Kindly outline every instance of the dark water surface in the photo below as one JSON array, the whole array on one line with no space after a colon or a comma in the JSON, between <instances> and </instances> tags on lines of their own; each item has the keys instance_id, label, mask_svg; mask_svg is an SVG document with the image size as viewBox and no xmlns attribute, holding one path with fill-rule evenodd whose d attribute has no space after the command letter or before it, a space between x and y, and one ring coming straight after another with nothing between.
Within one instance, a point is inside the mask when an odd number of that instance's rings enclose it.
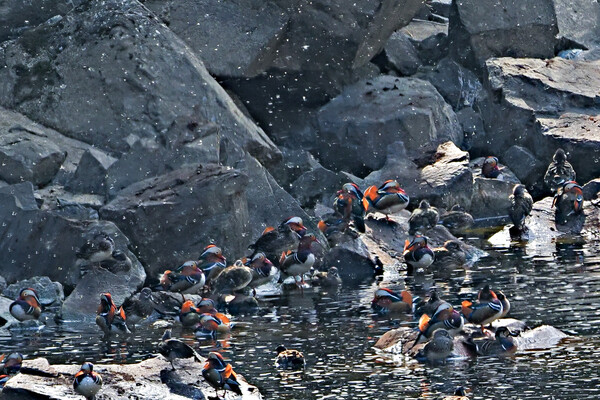
<instances>
[{"instance_id":1,"label":"dark water surface","mask_svg":"<svg viewBox=\"0 0 600 400\"><path fill-rule=\"evenodd\" d=\"M546 256L527 255L528 249L485 245L489 254L469 268L444 277L428 277L405 281L414 293L423 294L434 283L445 299L458 306L461 300L473 297L486 282L504 291L512 305L509 317L524 319L531 327L543 324L552 325L572 335L553 349L521 352L509 359L487 358L453 360L437 365L422 364L411 359L380 354L372 346L383 333L396 326L417 326L408 316L403 320L378 316L370 310L370 301L377 284L371 281L347 286L333 292L315 290L263 299L259 314L234 317L242 325L229 337L216 342L196 340L191 333L175 329L175 336L182 336L203 354L218 348L251 383L257 385L266 399L397 399L412 398L433 399L452 392L459 385L465 386L474 399L600 399L600 340L598 336L600 315L600 262L595 245L556 244ZM97 362L132 362L151 357L163 331L141 329L128 342L104 342L94 325L78 326L65 325L47 328L40 332L15 332L0 337L1 351L19 350L29 358L44 356L54 363L79 363L87 359ZM274 348L281 343L304 352L307 358L307 368L302 372L284 372L273 369ZM383 279L404 285L403 275L388 271Z\"/></svg>"}]
</instances>

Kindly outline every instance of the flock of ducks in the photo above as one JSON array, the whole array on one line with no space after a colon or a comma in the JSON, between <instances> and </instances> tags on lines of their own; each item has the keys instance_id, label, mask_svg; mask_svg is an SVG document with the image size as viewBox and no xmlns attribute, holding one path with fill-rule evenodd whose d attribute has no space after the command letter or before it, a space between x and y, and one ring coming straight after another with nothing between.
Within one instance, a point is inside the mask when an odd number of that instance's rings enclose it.
<instances>
[{"instance_id":1,"label":"flock of ducks","mask_svg":"<svg viewBox=\"0 0 600 400\"><path fill-rule=\"evenodd\" d=\"M95 321L105 335L130 334L132 325L150 316L155 310L152 300L154 291L181 292L182 302L178 318L183 327L193 329L197 336L213 336L230 331L234 325L226 315L217 310L223 296L238 298L249 304L256 304L256 287L293 277L293 283L302 290L306 285L305 279L317 260L312 245L318 241L316 235L309 233L300 217L290 217L276 227L268 227L251 247L252 253L228 266L221 248L214 244L207 245L196 260L186 261L178 267L161 273L158 286L143 288L136 299L117 307L109 292L101 294ZM427 301L417 305L408 291L395 292L386 287L377 289L371 304L374 310L380 312L414 312L418 319L418 332L413 346L427 342L419 354L430 361L443 360L451 354L454 346L453 336L462 330L465 323L476 324L485 333L485 326L507 314L511 305L502 291L493 291L486 284L475 301L462 301L460 312L433 292ZM365 217L371 211L381 212L389 222L389 216L406 208L411 199L395 180L388 180L378 187L370 186L363 192L355 183L346 183L336 194L333 206L335 212L319 221L318 227L329 242L335 244L336 237L347 234L358 235L365 231ZM424 199L410 215L408 232L412 239L406 241L403 254L409 274L434 265L463 266L467 259L459 240L449 240L442 247L431 249L423 233L441 223L456 235L461 234L473 224L473 218L457 205L442 216ZM564 151L558 149L543 180L555 193L554 202L556 222L560 224L583 211L582 188L575 181L575 172L567 160ZM240 382L231 365L217 352L210 352L202 370L203 377L217 392L221 390L241 394ZM496 329L493 337L469 337L463 344L479 355L510 355L517 350L512 338L519 334L506 327ZM76 252L82 269L121 257L110 235L101 233ZM533 200L523 185L517 184L510 198L509 215L516 233L526 232L526 218L532 212ZM42 311L37 291L31 288L24 288L10 307L10 313L19 321L38 319ZM89 399L93 398L102 386L102 379L91 362L85 362L74 378L73 385L75 391ZM202 363L200 355L186 343L171 337L171 330L167 328L156 350L171 362L179 358L193 358ZM304 368L305 360L301 352L279 345L275 365L279 368ZM23 358L18 352L0 358L0 383L4 384L8 378L19 370ZM311 283L326 287L338 287L341 283L338 269L332 266L328 271L312 273ZM496 157L486 157L482 167L482 176L496 180L502 173ZM185 294L200 294L203 298L197 303L185 299ZM376 269L382 267L381 261L375 258Z\"/></svg>"}]
</instances>

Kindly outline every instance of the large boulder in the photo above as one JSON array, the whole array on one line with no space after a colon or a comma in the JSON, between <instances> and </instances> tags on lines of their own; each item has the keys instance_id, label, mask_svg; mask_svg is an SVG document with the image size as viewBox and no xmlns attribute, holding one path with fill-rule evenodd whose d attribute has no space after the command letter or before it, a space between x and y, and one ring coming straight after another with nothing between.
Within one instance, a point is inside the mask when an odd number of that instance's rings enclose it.
<instances>
[{"instance_id":1,"label":"large boulder","mask_svg":"<svg viewBox=\"0 0 600 400\"><path fill-rule=\"evenodd\" d=\"M19 281L10 285L2 291L2 295L11 298L17 298L21 290L25 288L32 288L36 290L41 304L44 305L49 305L58 306L62 305L64 298L63 286L58 282L53 282L46 276L38 276L32 278Z\"/></svg>"},{"instance_id":2,"label":"large boulder","mask_svg":"<svg viewBox=\"0 0 600 400\"><path fill-rule=\"evenodd\" d=\"M481 157L471 161L470 166L473 178L473 187L471 203L469 210L470 214L475 218L489 218L489 225L502 224L508 217L508 210L511 204L509 198L513 191L515 185L521 183L510 169L500 164L501 174L496 178L487 178L481 175L482 166L485 158Z\"/></svg>"},{"instance_id":3,"label":"large boulder","mask_svg":"<svg viewBox=\"0 0 600 400\"><path fill-rule=\"evenodd\" d=\"M106 194L106 182L107 170L116 160L116 159L95 149L89 148L82 156L79 162L76 170L73 176L64 187L71 191L77 193Z\"/></svg>"},{"instance_id":4,"label":"large boulder","mask_svg":"<svg viewBox=\"0 0 600 400\"><path fill-rule=\"evenodd\" d=\"M415 47L407 35L401 32L394 32L386 43L384 50L387 63L386 67L394 70L404 76L412 75L417 72L417 69L423 64Z\"/></svg>"},{"instance_id":5,"label":"large boulder","mask_svg":"<svg viewBox=\"0 0 600 400\"><path fill-rule=\"evenodd\" d=\"M9 0L3 2L0 8L0 42L15 38L22 34L23 32L36 26L53 17L65 14L72 9L73 5L72 1L66 0L39 0L35 1Z\"/></svg>"},{"instance_id":6,"label":"large boulder","mask_svg":"<svg viewBox=\"0 0 600 400\"><path fill-rule=\"evenodd\" d=\"M422 62L428 65L434 65L440 60L448 55L449 46L448 39L448 22L443 23L433 21L419 20L414 20L399 31L408 36L416 49Z\"/></svg>"},{"instance_id":7,"label":"large boulder","mask_svg":"<svg viewBox=\"0 0 600 400\"><path fill-rule=\"evenodd\" d=\"M554 6L554 0L530 0L525 8L520 0L507 0L500 2L493 0L455 0L451 6L449 33L451 56L466 66L482 73L485 61L489 58L502 56L548 58L553 56L557 42L556 36L558 32L556 16Z\"/></svg>"},{"instance_id":8,"label":"large boulder","mask_svg":"<svg viewBox=\"0 0 600 400\"><path fill-rule=\"evenodd\" d=\"M138 139L149 140L169 148L176 148L185 143L195 143L201 147L201 135L196 127L218 126L221 135L229 140L230 146L240 146L265 163L274 162L280 157L279 152L264 132L243 115L224 91L210 75L200 60L178 37L137 1L121 0L108 0L101 2L84 2L62 18L53 19L24 33L17 40L4 43L0 49L0 103L69 136L94 145L102 149L123 153Z\"/></svg>"},{"instance_id":9,"label":"large boulder","mask_svg":"<svg viewBox=\"0 0 600 400\"><path fill-rule=\"evenodd\" d=\"M53 281L59 282L71 290L81 279L81 272L76 253L85 243L99 233L104 233L112 237L115 243L115 249L123 253L130 261L130 265L118 271L120 281L127 282L132 293L143 284L145 277L144 270L133 254L128 249L129 241L113 223L105 221L83 221L65 218L51 211L41 210L21 204L15 195L0 193L0 219L4 222L0 228L0 250L5 256L0 261L0 268L9 283L37 276L47 276Z\"/></svg>"},{"instance_id":10,"label":"large boulder","mask_svg":"<svg viewBox=\"0 0 600 400\"><path fill-rule=\"evenodd\" d=\"M423 149L450 140L458 144L462 141L462 132L452 108L448 105L430 83L419 79L407 78L398 78L391 76L381 76L371 80L365 80L349 87L341 94L320 109L317 116L318 132L315 152L323 165L334 170L344 170L361 177L374 170L380 169L386 162L387 147L394 142L402 141L409 155L413 156L422 153ZM342 147L345 151L335 151Z\"/></svg>"},{"instance_id":11,"label":"large boulder","mask_svg":"<svg viewBox=\"0 0 600 400\"><path fill-rule=\"evenodd\" d=\"M559 32L559 36L582 46L589 48L598 48L600 45L600 3L595 1L579 0L554 0L554 4Z\"/></svg>"},{"instance_id":12,"label":"large boulder","mask_svg":"<svg viewBox=\"0 0 600 400\"><path fill-rule=\"evenodd\" d=\"M249 220L245 190L248 183L247 176L234 169L211 164L186 166L158 177L147 179L132 185L121 191L117 197L100 210L101 217L116 223L132 242L132 247L144 265L149 276L156 277L166 269L179 266L183 261L197 258L205 246L213 242L220 246L228 257L232 259L243 253L250 241L247 232Z\"/></svg>"},{"instance_id":13,"label":"large boulder","mask_svg":"<svg viewBox=\"0 0 600 400\"><path fill-rule=\"evenodd\" d=\"M519 145L527 148L543 163L549 163L555 150L560 146L570 154L569 160L573 165L581 182L600 176L600 163L594 161L600 160L600 138L597 133L600 122L600 111L596 87L600 86L600 61L585 61L554 58L550 60L500 58L488 60L486 64L488 72L488 87L492 94L482 109L482 114L486 123L487 134L477 138L473 143L473 150L477 152L501 154L512 145Z\"/></svg>"}]
</instances>

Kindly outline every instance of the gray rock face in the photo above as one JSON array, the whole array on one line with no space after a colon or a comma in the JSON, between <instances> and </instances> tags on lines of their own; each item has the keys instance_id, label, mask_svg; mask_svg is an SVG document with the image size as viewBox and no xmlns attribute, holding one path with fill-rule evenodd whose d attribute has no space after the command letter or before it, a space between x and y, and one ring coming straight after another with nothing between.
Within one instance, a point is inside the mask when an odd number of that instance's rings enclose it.
<instances>
[{"instance_id":1,"label":"gray rock face","mask_svg":"<svg viewBox=\"0 0 600 400\"><path fill-rule=\"evenodd\" d=\"M553 0L554 4L559 32L559 36L563 37L589 48L598 47L600 44L600 5L598 2L582 0Z\"/></svg>"},{"instance_id":2,"label":"gray rock face","mask_svg":"<svg viewBox=\"0 0 600 400\"><path fill-rule=\"evenodd\" d=\"M32 288L36 290L41 304L44 305L61 305L64 299L64 294L62 285L58 282L53 282L46 276L38 276L30 279L26 279L12 284L2 291L2 295L11 298L16 299L19 295L20 291L25 288Z\"/></svg>"},{"instance_id":3,"label":"gray rock face","mask_svg":"<svg viewBox=\"0 0 600 400\"><path fill-rule=\"evenodd\" d=\"M390 67L402 75L406 76L413 75L422 64L417 51L408 36L401 32L395 32L388 40L384 48L385 54Z\"/></svg>"},{"instance_id":4,"label":"gray rock face","mask_svg":"<svg viewBox=\"0 0 600 400\"><path fill-rule=\"evenodd\" d=\"M409 155L419 154L427 147L449 140L459 144L462 140L462 132L454 113L430 83L418 79L408 78L397 78L390 76L382 76L375 79L363 81L349 87L339 96L320 109L317 116L318 134L316 150L318 158L325 167L335 170L344 170L361 177L373 170L379 169L385 164L387 147L394 142L402 141ZM335 150L343 148L344 152Z\"/></svg>"},{"instance_id":5,"label":"gray rock face","mask_svg":"<svg viewBox=\"0 0 600 400\"><path fill-rule=\"evenodd\" d=\"M526 147L541 160L550 160L557 147L561 147L570 154L570 159L577 173L578 179L584 182L600 175L600 144L597 132L600 124L600 108L598 104L598 95L595 89L600 83L600 62L571 60L556 58L549 60L500 58L487 61L489 87L498 101L488 103L483 109L483 116L489 133L473 143L475 148L482 149L492 149L499 154L515 144Z\"/></svg>"},{"instance_id":6,"label":"gray rock face","mask_svg":"<svg viewBox=\"0 0 600 400\"><path fill-rule=\"evenodd\" d=\"M128 240L111 222L99 221L79 221L62 217L50 211L22 207L18 204L15 196L8 194L0 194L0 217L4 222L0 228L0 235L3 239L0 243L0 251L5 255L0 262L0 268L8 281L12 282L37 276L45 276L66 286L75 287L81 278L81 273L76 261L76 252L90 237L99 232L105 232L114 239L116 249L124 252L133 264L128 269L120 271L118 279L126 282L134 289L145 281L145 273L134 255L127 250Z\"/></svg>"},{"instance_id":7,"label":"gray rock face","mask_svg":"<svg viewBox=\"0 0 600 400\"><path fill-rule=\"evenodd\" d=\"M0 178L10 183L16 183L25 181L29 181L37 185L42 185L51 181L55 176L66 157L66 153L48 139L36 136L24 130L15 127L0 136L0 162L3 166L0 170Z\"/></svg>"},{"instance_id":8,"label":"gray rock face","mask_svg":"<svg viewBox=\"0 0 600 400\"><path fill-rule=\"evenodd\" d=\"M4 67L0 73L0 95L2 105L20 111L35 120L58 130L67 135L106 150L124 152L138 139L152 140L165 147L176 147L182 143L202 142L195 130L181 129L180 119L187 120L183 126L204 127L217 124L221 133L267 164L279 158L279 152L264 133L241 113L222 89L207 72L202 63L179 38L163 25L137 1L109 0L102 2L85 2L59 21L48 22L26 32L15 41L5 43L0 50L0 64Z\"/></svg>"},{"instance_id":9,"label":"gray rock face","mask_svg":"<svg viewBox=\"0 0 600 400\"><path fill-rule=\"evenodd\" d=\"M290 20L286 10L273 2L265 2L253 0L245 0L221 3L216 8L214 2L206 0L175 1L171 0L147 0L143 3L158 15L168 27L190 46L212 74L222 77L253 77L269 68L277 54L277 49L284 39Z\"/></svg>"},{"instance_id":10,"label":"gray rock face","mask_svg":"<svg viewBox=\"0 0 600 400\"><path fill-rule=\"evenodd\" d=\"M505 165L510 168L521 182L529 186L536 186L537 190L542 190L543 182L540 181L540 177L545 173L546 166L539 160L527 149L521 146L515 146L517 145L509 147L506 152L503 154L502 159Z\"/></svg>"},{"instance_id":11,"label":"gray rock face","mask_svg":"<svg viewBox=\"0 0 600 400\"><path fill-rule=\"evenodd\" d=\"M558 31L556 16L554 8L554 0L530 0L525 8L522 2L515 0L508 0L501 2L493 0L456 0L452 6L450 16L449 37L451 45L450 52L451 56L467 67L482 71L483 63L489 58L502 56L548 58L553 56Z\"/></svg>"},{"instance_id":12,"label":"gray rock face","mask_svg":"<svg viewBox=\"0 0 600 400\"><path fill-rule=\"evenodd\" d=\"M7 186L0 188L0 193L11 195L14 197L15 201L17 207L24 210L36 210L39 208L34 194L34 190L33 186L30 181Z\"/></svg>"},{"instance_id":13,"label":"gray rock face","mask_svg":"<svg viewBox=\"0 0 600 400\"><path fill-rule=\"evenodd\" d=\"M510 205L509 197L512 193L515 184L521 183L511 170L506 167L499 164L501 171L501 175L497 178L492 179L486 178L481 175L481 168L483 164L484 158L478 158L471 161L470 165L473 178L473 188L471 204L469 211L474 218L491 218L508 216L508 209ZM502 219L498 219L496 223L501 224Z\"/></svg>"},{"instance_id":14,"label":"gray rock face","mask_svg":"<svg viewBox=\"0 0 600 400\"><path fill-rule=\"evenodd\" d=\"M429 68L425 68L418 74L415 77L426 80L433 84L438 91L446 101L456 111L466 107L472 107L481 99L486 96L481 84L475 75L470 71L454 61L448 58L443 58L435 67Z\"/></svg>"},{"instance_id":15,"label":"gray rock face","mask_svg":"<svg viewBox=\"0 0 600 400\"><path fill-rule=\"evenodd\" d=\"M17 37L24 32L53 17L66 14L73 6L70 0L47 0L33 1L9 0L3 2L0 12L0 42L2 42Z\"/></svg>"},{"instance_id":16,"label":"gray rock face","mask_svg":"<svg viewBox=\"0 0 600 400\"><path fill-rule=\"evenodd\" d=\"M108 168L117 160L95 149L89 149L82 155L77 168L72 178L65 187L72 192L77 193L106 194L106 177Z\"/></svg>"},{"instance_id":17,"label":"gray rock face","mask_svg":"<svg viewBox=\"0 0 600 400\"><path fill-rule=\"evenodd\" d=\"M251 239L247 234L249 219L245 190L248 183L248 177L236 170L215 165L186 166L172 172L134 184L120 192L118 196L100 210L101 217L117 224L132 242L133 248L144 264L149 275L155 277L169 267L176 267L184 261L197 257L205 246L216 240L226 255L242 254Z\"/></svg>"},{"instance_id":18,"label":"gray rock face","mask_svg":"<svg viewBox=\"0 0 600 400\"><path fill-rule=\"evenodd\" d=\"M483 120L480 114L470 107L466 107L458 111L456 114L463 131L464 137L462 148L466 150L470 150L474 141L481 140L482 137L485 137L485 129Z\"/></svg>"},{"instance_id":19,"label":"gray rock face","mask_svg":"<svg viewBox=\"0 0 600 400\"><path fill-rule=\"evenodd\" d=\"M448 24L431 21L414 20L399 31L408 36L416 48L422 62L428 65L434 65L440 60L448 55Z\"/></svg>"}]
</instances>

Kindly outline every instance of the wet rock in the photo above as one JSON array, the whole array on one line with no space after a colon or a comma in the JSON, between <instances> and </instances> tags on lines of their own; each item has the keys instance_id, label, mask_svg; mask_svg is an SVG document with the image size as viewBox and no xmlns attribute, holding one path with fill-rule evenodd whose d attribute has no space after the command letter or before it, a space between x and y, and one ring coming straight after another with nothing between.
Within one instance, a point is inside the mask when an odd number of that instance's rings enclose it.
<instances>
[{"instance_id":1,"label":"wet rock","mask_svg":"<svg viewBox=\"0 0 600 400\"><path fill-rule=\"evenodd\" d=\"M2 292L6 289L7 285L6 279L2 276L0 276L0 292Z\"/></svg>"},{"instance_id":2,"label":"wet rock","mask_svg":"<svg viewBox=\"0 0 600 400\"><path fill-rule=\"evenodd\" d=\"M448 55L448 24L432 21L425 21L413 20L410 24L399 30L410 38L417 50L420 58L425 65L434 65L440 60Z\"/></svg>"},{"instance_id":3,"label":"wet rock","mask_svg":"<svg viewBox=\"0 0 600 400\"><path fill-rule=\"evenodd\" d=\"M559 146L570 154L570 158L580 180L584 182L600 175L600 164L589 160L600 160L600 147L597 135L600 111L596 101L597 93L593 88L599 83L597 78L600 74L600 62L593 61L566 60L562 58L554 58L550 60L500 58L487 61L489 87L496 99L482 108L482 114L486 123L488 133L473 145L476 149L493 149L499 154L515 144L526 147L541 160L549 160Z\"/></svg>"},{"instance_id":4,"label":"wet rock","mask_svg":"<svg viewBox=\"0 0 600 400\"><path fill-rule=\"evenodd\" d=\"M276 165L269 168L269 171L272 175L282 187L286 187L300 177L301 175L315 167L320 165L316 159L309 152L299 148L292 148L282 146L278 148L282 151L282 160Z\"/></svg>"},{"instance_id":5,"label":"wet rock","mask_svg":"<svg viewBox=\"0 0 600 400\"><path fill-rule=\"evenodd\" d=\"M485 93L482 85L476 76L470 71L449 58L444 58L434 67L426 68L422 68L416 77L426 80L432 83L448 104L456 111L466 107L472 107L481 99L485 97Z\"/></svg>"},{"instance_id":6,"label":"wet rock","mask_svg":"<svg viewBox=\"0 0 600 400\"><path fill-rule=\"evenodd\" d=\"M349 87L339 96L320 109L317 116L318 132L316 151L319 159L326 168L348 171L360 177L383 166L386 160L387 146L397 141L402 141L409 155L420 154L424 147L438 144L449 140L459 143L462 139L462 132L455 115L450 106L446 104L431 84L422 80L410 78L397 78L390 76L381 76L375 79L363 81ZM345 152L330 151L339 146L344 146ZM366 137L365 132L378 132Z\"/></svg>"},{"instance_id":7,"label":"wet rock","mask_svg":"<svg viewBox=\"0 0 600 400\"><path fill-rule=\"evenodd\" d=\"M248 224L248 211L245 192L248 180L245 175L236 170L211 164L206 165L186 166L172 172L134 184L121 191L117 197L100 210L101 217L117 224L132 242L133 248L144 264L149 275L155 277L169 267L176 267L185 261L198 256L203 248L214 240L223 248L226 255L241 255L251 239L247 236Z\"/></svg>"},{"instance_id":8,"label":"wet rock","mask_svg":"<svg viewBox=\"0 0 600 400\"><path fill-rule=\"evenodd\" d=\"M277 49L283 40L290 22L287 11L274 2L265 3L251 0L224 3L215 8L213 2L205 1L145 0L144 4L158 15L172 31L185 41L203 62L212 75L223 77L253 77L269 68L277 54Z\"/></svg>"},{"instance_id":9,"label":"wet rock","mask_svg":"<svg viewBox=\"0 0 600 400\"><path fill-rule=\"evenodd\" d=\"M215 392L201 376L199 379L198 370L203 365L190 359L177 359L174 363L177 367L177 371L173 371L170 362L161 356L134 364L94 364L94 371L100 374L103 379L103 385L97 397L107 400L114 400L121 399L125 396L133 396L140 400L154 400L160 398L178 400L191 399L203 399L213 397ZM24 360L23 367L40 371L36 374L18 374L9 380L3 390L3 398L25 400L42 398L56 400L80 400L82 396L74 392L72 384L74 377L82 365L50 365L46 359ZM257 388L250 385L239 375L243 394L241 399L252 400L262 398Z\"/></svg>"},{"instance_id":10,"label":"wet rock","mask_svg":"<svg viewBox=\"0 0 600 400\"><path fill-rule=\"evenodd\" d=\"M109 156L104 153L94 149L88 149L82 156L73 177L69 181L65 187L68 190L75 193L83 193L100 194L104 195L106 192L106 182L107 170L117 160Z\"/></svg>"},{"instance_id":11,"label":"wet rock","mask_svg":"<svg viewBox=\"0 0 600 400\"><path fill-rule=\"evenodd\" d=\"M478 1L474 0L458 0L452 4L450 16L449 37L451 45L450 52L453 58L469 68L481 71L486 60L492 57L510 56L515 57L527 57L548 58L554 56L554 49L557 42L556 37L558 32L553 0L534 0L525 8L521 7L521 3L515 0L511 0L501 3L491 0Z\"/></svg>"},{"instance_id":12,"label":"wet rock","mask_svg":"<svg viewBox=\"0 0 600 400\"><path fill-rule=\"evenodd\" d=\"M4 221L0 229L0 235L3 239L0 243L0 252L7 255L0 260L0 269L7 280L12 282L37 276L47 276L53 281L59 282L65 286L73 287L79 282L81 275L75 252L90 238L96 233L105 232L113 238L117 249L125 253L136 267L128 272L123 272L120 278L135 287L143 282L145 277L135 256L127 250L128 240L113 223L104 221L81 221L65 218L50 211L20 207L14 195L0 194L0 219Z\"/></svg>"},{"instance_id":13,"label":"wet rock","mask_svg":"<svg viewBox=\"0 0 600 400\"><path fill-rule=\"evenodd\" d=\"M508 216L508 209L510 205L509 197L512 193L515 184L520 183L512 171L506 167L498 164L502 172L498 178L486 178L481 175L481 169L485 158L481 157L471 161L470 166L473 178L473 188L471 204L469 211L475 219L480 218L490 218L490 224L494 225L503 223L504 217Z\"/></svg>"},{"instance_id":14,"label":"wet rock","mask_svg":"<svg viewBox=\"0 0 600 400\"><path fill-rule=\"evenodd\" d=\"M220 133L267 164L279 159L279 152L264 132L244 116L204 67L201 62L179 38L137 2L111 0L103 2L85 2L54 25L48 22L26 32L15 41L6 43L0 55L0 65L6 66L0 72L2 105L18 111L69 136L117 153L127 152L132 142L141 139L153 141L165 147L201 141L196 132L181 128L180 119L186 119L184 126L201 127L219 125Z\"/></svg>"},{"instance_id":15,"label":"wet rock","mask_svg":"<svg viewBox=\"0 0 600 400\"><path fill-rule=\"evenodd\" d=\"M79 211L76 213L82 216L86 212L78 212L85 210L91 214L93 210L97 210L105 204L105 200L103 195L85 194L74 194L65 190L63 186L57 185L50 185L35 191L35 198L41 209L49 211L56 211L59 213L63 213L68 217L71 211L76 211L76 207ZM67 209L72 207L72 210Z\"/></svg>"},{"instance_id":16,"label":"wet rock","mask_svg":"<svg viewBox=\"0 0 600 400\"><path fill-rule=\"evenodd\" d=\"M3 166L0 170L0 178L9 183L16 183L25 181L29 181L36 185L41 185L46 184L53 179L66 157L66 153L64 152L50 140L36 136L19 127L14 127L7 132L4 132L0 137L0 162Z\"/></svg>"},{"instance_id":17,"label":"wet rock","mask_svg":"<svg viewBox=\"0 0 600 400\"><path fill-rule=\"evenodd\" d=\"M58 282L53 282L46 276L39 276L23 280L12 284L2 291L2 295L14 299L18 298L21 290L25 288L32 288L36 290L41 304L44 306L50 305L57 306L61 306L64 299L64 294L62 285Z\"/></svg>"},{"instance_id":18,"label":"wet rock","mask_svg":"<svg viewBox=\"0 0 600 400\"><path fill-rule=\"evenodd\" d=\"M420 59L417 51L407 35L401 32L395 32L388 40L384 48L387 67L396 71L401 75L406 76L412 75L416 73L418 68L423 64Z\"/></svg>"}]
</instances>

